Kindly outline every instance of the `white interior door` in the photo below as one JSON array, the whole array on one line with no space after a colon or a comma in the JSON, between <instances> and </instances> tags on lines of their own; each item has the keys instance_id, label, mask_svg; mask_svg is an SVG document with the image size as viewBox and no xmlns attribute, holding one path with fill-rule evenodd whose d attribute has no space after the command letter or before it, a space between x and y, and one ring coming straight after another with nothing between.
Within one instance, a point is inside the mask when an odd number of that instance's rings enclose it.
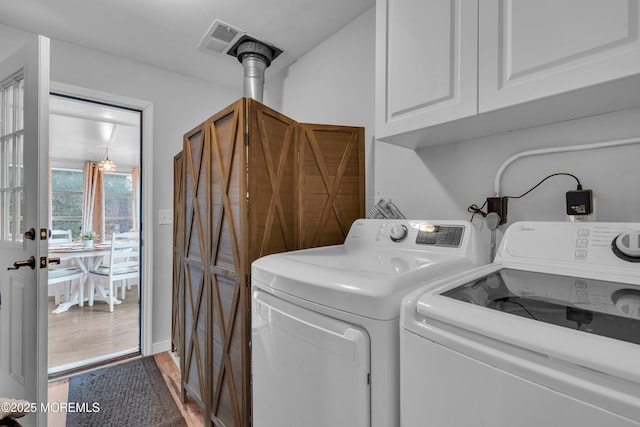
<instances>
[{"instance_id":1,"label":"white interior door","mask_svg":"<svg viewBox=\"0 0 640 427\"><path fill-rule=\"evenodd\" d=\"M49 39L35 35L29 44L0 63L0 261L0 370L0 397L24 399L37 404L47 402L47 270L40 268L39 260L47 255L47 239L40 240L40 230L47 228L48 148L49 73ZM22 426L46 426L46 413L37 411L20 419ZM27 260L34 257L34 269L26 266L13 270L14 262ZM34 228L34 239L27 238L23 233Z\"/></svg>"}]
</instances>

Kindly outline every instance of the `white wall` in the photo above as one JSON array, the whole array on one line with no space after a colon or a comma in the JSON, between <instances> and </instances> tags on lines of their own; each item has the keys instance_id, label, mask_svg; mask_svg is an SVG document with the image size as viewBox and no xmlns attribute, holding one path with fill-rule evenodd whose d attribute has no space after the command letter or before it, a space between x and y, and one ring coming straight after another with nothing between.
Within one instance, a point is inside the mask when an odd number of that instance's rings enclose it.
<instances>
[{"instance_id":1,"label":"white wall","mask_svg":"<svg viewBox=\"0 0 640 427\"><path fill-rule=\"evenodd\" d=\"M570 121L456 143L432 147L414 152L380 143L377 147L377 158L393 159L384 166L379 163L376 178L378 192L392 197L408 215L436 218L468 219L467 207L473 203L481 205L487 197L493 195L495 175L501 164L514 154L531 149L573 145L640 136L640 108ZM624 147L529 157L515 162L506 170L502 180L501 195L520 195L551 173L565 172L577 175L585 189L592 189L596 200L596 220L601 221L640 221L640 169L637 164L640 157L640 144ZM576 188L575 179L562 176L552 178L523 198L509 201L508 214L509 223L520 220L566 220L565 193Z\"/></svg>"},{"instance_id":2,"label":"white wall","mask_svg":"<svg viewBox=\"0 0 640 427\"><path fill-rule=\"evenodd\" d=\"M173 209L173 158L182 148L183 134L243 95L225 88L132 61L51 39L51 79L56 82L141 100L152 102L154 111L153 124L153 225L153 237L153 255L154 263L153 284L153 325L152 340L156 350L170 344L171 328L172 242L172 225L158 225L157 215L158 209ZM0 60L26 43L32 34L0 24ZM242 70L238 63L240 79Z\"/></svg>"},{"instance_id":3,"label":"white wall","mask_svg":"<svg viewBox=\"0 0 640 427\"><path fill-rule=\"evenodd\" d=\"M369 10L297 62L278 78L277 92L273 95L275 81L268 81L264 100L276 99L275 108L298 120L341 122L366 126L369 145L367 149L367 167L375 172L368 176L368 198L390 197L408 217L438 219L469 219L468 206L474 203L482 205L486 198L493 195L495 173L500 165L513 154L535 148L569 145L640 136L640 108L607 114L414 151L380 142L373 143L374 79L374 56L375 10ZM502 195L520 195L550 173L567 172L578 176L585 189L593 189L596 202L596 219L600 221L640 221L640 166L640 145L621 148L534 157L518 161L508 168L503 176ZM509 223L519 220L565 220L565 192L576 188L575 180L568 177L554 177L523 198L509 201Z\"/></svg>"},{"instance_id":4,"label":"white wall","mask_svg":"<svg viewBox=\"0 0 640 427\"><path fill-rule=\"evenodd\" d=\"M374 93L375 7L373 7L292 65L284 72L276 76L270 76L267 68L267 80L265 84L264 103L299 122L332 124L365 127L365 145L367 207L374 199L374 154L373 150L374 108Z\"/></svg>"}]
</instances>

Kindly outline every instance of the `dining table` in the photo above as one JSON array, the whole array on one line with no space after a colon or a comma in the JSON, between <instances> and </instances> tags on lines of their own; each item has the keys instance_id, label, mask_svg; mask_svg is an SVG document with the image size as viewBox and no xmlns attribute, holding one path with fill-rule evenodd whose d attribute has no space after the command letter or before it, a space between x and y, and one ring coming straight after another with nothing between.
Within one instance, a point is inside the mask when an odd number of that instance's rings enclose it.
<instances>
[{"instance_id":1,"label":"dining table","mask_svg":"<svg viewBox=\"0 0 640 427\"><path fill-rule=\"evenodd\" d=\"M82 271L84 275L72 289L70 296L68 301L61 302L52 312L54 314L59 314L69 310L72 306L77 305L83 307L85 301L102 301L108 303L110 298L114 299L112 304L117 305L122 302L113 296L109 296L104 287L95 281L90 283L89 276L89 272L97 267L101 263L105 256L110 254L111 246L110 242L97 243L90 247L88 247L82 243L62 243L49 246L48 251L49 258L59 258L61 263L66 261L79 267ZM93 298L89 298L90 291L94 293Z\"/></svg>"}]
</instances>

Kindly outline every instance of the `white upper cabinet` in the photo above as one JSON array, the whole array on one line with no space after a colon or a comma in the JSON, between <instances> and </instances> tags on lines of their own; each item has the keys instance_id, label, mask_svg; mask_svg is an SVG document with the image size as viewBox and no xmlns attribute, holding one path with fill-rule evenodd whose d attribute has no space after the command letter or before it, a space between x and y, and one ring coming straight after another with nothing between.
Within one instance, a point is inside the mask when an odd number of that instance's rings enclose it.
<instances>
[{"instance_id":1,"label":"white upper cabinet","mask_svg":"<svg viewBox=\"0 0 640 427\"><path fill-rule=\"evenodd\" d=\"M635 74L640 71L640 41L638 37L639 10L637 0L482 0L479 18L480 37L479 42L479 113L489 111L581 88Z\"/></svg>"},{"instance_id":2,"label":"white upper cabinet","mask_svg":"<svg viewBox=\"0 0 640 427\"><path fill-rule=\"evenodd\" d=\"M429 0L377 0L376 17L376 137L385 138L411 130L477 114L477 51L477 1Z\"/></svg>"},{"instance_id":3,"label":"white upper cabinet","mask_svg":"<svg viewBox=\"0 0 640 427\"><path fill-rule=\"evenodd\" d=\"M492 134L633 107L640 106L640 8L636 0L377 0L376 24L376 138L396 144L417 148Z\"/></svg>"}]
</instances>

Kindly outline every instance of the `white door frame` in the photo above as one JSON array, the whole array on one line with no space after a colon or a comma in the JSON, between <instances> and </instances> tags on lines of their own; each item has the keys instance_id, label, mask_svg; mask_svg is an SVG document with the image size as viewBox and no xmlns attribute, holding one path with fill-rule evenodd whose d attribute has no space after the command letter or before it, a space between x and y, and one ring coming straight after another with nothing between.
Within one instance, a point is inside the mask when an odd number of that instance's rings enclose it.
<instances>
[{"instance_id":1,"label":"white door frame","mask_svg":"<svg viewBox=\"0 0 640 427\"><path fill-rule=\"evenodd\" d=\"M153 103L147 101L116 95L52 81L50 85L50 91L54 93L94 101L116 105L142 111L142 169L141 173L142 185L142 243L142 278L141 297L142 301L141 312L141 354L144 356L153 354L152 345L153 258L153 240L152 236L153 224L153 190L152 186L153 178Z\"/></svg>"}]
</instances>

